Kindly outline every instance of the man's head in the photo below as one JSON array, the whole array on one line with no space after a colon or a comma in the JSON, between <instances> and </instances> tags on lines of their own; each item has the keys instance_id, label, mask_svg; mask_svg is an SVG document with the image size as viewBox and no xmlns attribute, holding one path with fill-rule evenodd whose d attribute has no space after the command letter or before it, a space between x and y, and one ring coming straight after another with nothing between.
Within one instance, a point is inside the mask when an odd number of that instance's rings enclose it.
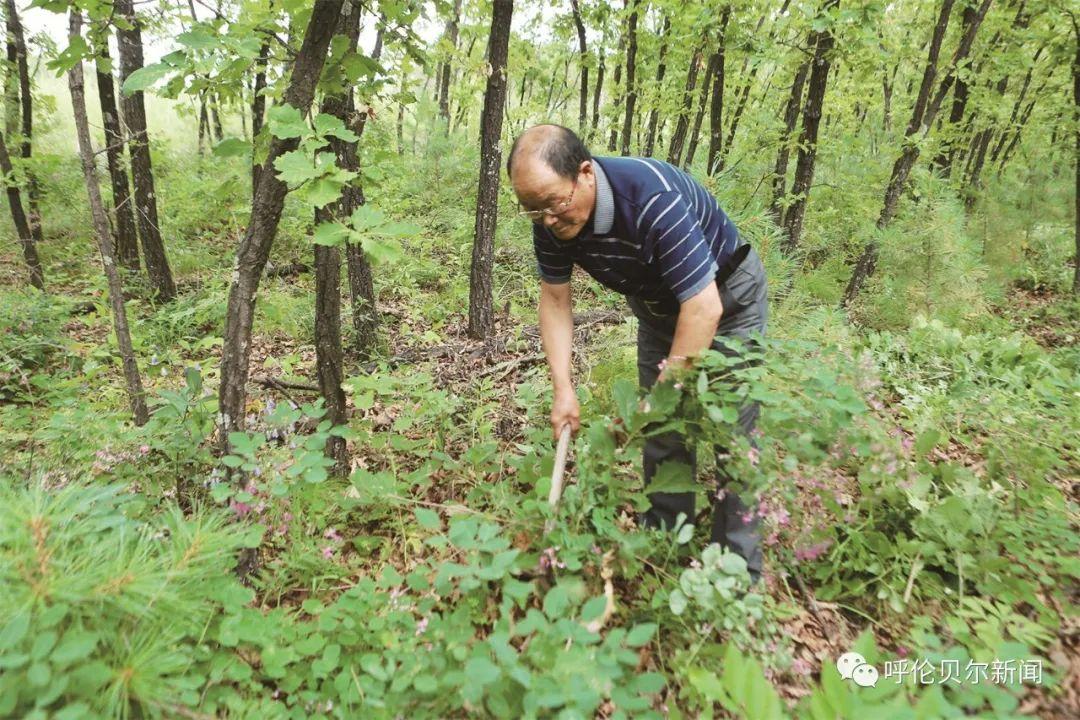
<instances>
[{"instance_id":1,"label":"man's head","mask_svg":"<svg viewBox=\"0 0 1080 720\"><path fill-rule=\"evenodd\" d=\"M589 151L582 142L571 130L558 125L544 124L529 128L516 139L507 160L507 170L514 191L524 210L537 212L533 222L542 223L560 240L570 240L578 234L591 216L595 205L595 176Z\"/></svg>"}]
</instances>

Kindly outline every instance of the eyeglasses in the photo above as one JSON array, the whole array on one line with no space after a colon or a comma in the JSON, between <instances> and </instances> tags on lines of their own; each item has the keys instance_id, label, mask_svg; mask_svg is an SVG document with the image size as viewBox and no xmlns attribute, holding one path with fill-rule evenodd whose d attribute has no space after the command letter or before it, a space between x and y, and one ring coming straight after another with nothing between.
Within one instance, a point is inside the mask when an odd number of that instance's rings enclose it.
<instances>
[{"instance_id":1,"label":"eyeglasses","mask_svg":"<svg viewBox=\"0 0 1080 720\"><path fill-rule=\"evenodd\" d=\"M576 191L577 179L575 178L570 196L564 201L555 205L539 210L522 210L517 214L528 218L534 223L541 220L545 216L556 216L566 211L572 203L574 195Z\"/></svg>"}]
</instances>

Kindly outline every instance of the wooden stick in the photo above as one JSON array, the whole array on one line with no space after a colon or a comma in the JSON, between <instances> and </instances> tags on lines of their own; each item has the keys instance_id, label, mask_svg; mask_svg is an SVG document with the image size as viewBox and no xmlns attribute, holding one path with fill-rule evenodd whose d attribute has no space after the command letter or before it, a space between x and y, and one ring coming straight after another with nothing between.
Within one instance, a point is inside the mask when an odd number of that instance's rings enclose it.
<instances>
[{"instance_id":1,"label":"wooden stick","mask_svg":"<svg viewBox=\"0 0 1080 720\"><path fill-rule=\"evenodd\" d=\"M556 508L561 497L564 483L564 473L571 435L571 425L565 424L562 430L558 441L548 501L552 509ZM553 530L553 520L549 520L545 525L545 534Z\"/></svg>"}]
</instances>

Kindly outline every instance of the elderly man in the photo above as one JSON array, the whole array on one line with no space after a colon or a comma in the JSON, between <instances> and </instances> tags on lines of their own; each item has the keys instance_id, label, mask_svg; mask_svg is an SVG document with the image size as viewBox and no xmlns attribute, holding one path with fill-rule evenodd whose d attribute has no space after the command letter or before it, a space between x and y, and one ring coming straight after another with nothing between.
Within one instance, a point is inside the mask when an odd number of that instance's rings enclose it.
<instances>
[{"instance_id":1,"label":"elderly man","mask_svg":"<svg viewBox=\"0 0 1080 720\"><path fill-rule=\"evenodd\" d=\"M708 347L732 354L724 338L766 332L767 290L763 264L710 194L688 174L661 160L632 157L593 157L572 130L551 124L531 127L515 140L506 167L523 213L533 221L533 237L541 284L539 325L555 391L550 423L557 436L568 423L576 433L579 423L579 407L571 376L572 317L570 283L572 267L577 264L600 284L627 296L631 310L639 320L637 344L639 383L648 389L671 368L685 366ZM727 546L747 560L753 582L760 578L762 558L757 520L734 492L721 492L713 514L712 540ZM696 469L694 448L673 432L649 440L643 453L646 484L664 461L680 461ZM647 526L673 527L679 513L694 518L694 494L652 493L650 510L640 520ZM741 431L751 432L759 411L755 403L739 409ZM720 461L722 485L728 481Z\"/></svg>"}]
</instances>

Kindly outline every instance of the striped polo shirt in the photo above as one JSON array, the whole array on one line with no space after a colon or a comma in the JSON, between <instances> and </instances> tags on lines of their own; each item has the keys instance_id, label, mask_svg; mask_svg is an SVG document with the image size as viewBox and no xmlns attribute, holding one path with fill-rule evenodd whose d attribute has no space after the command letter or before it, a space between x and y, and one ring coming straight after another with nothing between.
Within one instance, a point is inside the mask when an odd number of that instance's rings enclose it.
<instances>
[{"instance_id":1,"label":"striped polo shirt","mask_svg":"<svg viewBox=\"0 0 1080 720\"><path fill-rule=\"evenodd\" d=\"M658 159L630 157L592 157L596 181L596 199L593 215L576 238L562 242L540 223L533 226L533 238L540 276L548 283L568 283L575 263L606 288L643 300L652 312L661 315L677 315L680 304L698 293L712 281L719 267L723 266L741 242L737 230L709 192L686 172Z\"/></svg>"}]
</instances>

